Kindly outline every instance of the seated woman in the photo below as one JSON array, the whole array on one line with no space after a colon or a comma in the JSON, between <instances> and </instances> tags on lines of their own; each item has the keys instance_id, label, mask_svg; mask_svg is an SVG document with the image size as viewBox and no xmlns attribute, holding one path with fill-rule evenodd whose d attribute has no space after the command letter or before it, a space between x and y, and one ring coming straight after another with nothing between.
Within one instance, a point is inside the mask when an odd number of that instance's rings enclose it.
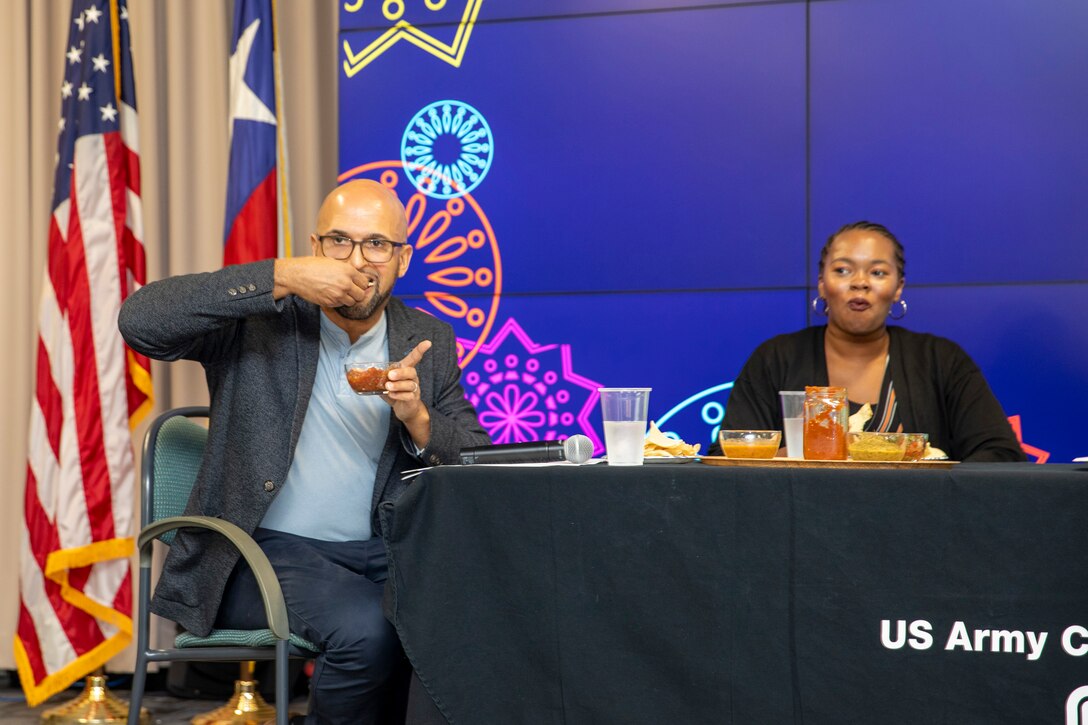
<instances>
[{"instance_id":1,"label":"seated woman","mask_svg":"<svg viewBox=\"0 0 1088 725\"><path fill-rule=\"evenodd\" d=\"M895 307L906 313L906 304L902 299L905 260L902 245L888 229L878 224L863 221L845 225L821 249L817 298L812 301L815 312L827 315L827 324L772 338L757 347L733 385L722 425L723 429L783 429L778 391L803 389L807 386L845 386L853 414L865 402L874 408L865 430L928 433L931 446L944 450L953 461L1022 461L1027 460L1002 409L975 363L956 343L934 335L912 332L885 323Z\"/></svg>"}]
</instances>

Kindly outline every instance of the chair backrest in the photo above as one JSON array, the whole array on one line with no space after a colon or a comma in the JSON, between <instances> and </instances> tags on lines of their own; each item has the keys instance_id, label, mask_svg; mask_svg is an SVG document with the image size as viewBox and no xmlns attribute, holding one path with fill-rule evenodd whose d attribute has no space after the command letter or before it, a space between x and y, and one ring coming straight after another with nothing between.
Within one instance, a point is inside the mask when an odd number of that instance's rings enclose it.
<instances>
[{"instance_id":1,"label":"chair backrest","mask_svg":"<svg viewBox=\"0 0 1088 725\"><path fill-rule=\"evenodd\" d=\"M201 464L208 433L207 428L190 419L208 416L207 406L192 406L166 411L153 421L145 436L142 461L142 487L141 528L161 519L183 514ZM170 531L159 538L167 544L172 542L175 532Z\"/></svg>"}]
</instances>

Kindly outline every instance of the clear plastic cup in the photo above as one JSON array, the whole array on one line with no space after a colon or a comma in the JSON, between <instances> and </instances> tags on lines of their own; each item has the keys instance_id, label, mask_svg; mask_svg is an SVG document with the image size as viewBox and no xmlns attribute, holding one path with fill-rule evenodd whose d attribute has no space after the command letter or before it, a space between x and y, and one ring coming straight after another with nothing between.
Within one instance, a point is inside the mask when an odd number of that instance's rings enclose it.
<instances>
[{"instance_id":1,"label":"clear plastic cup","mask_svg":"<svg viewBox=\"0 0 1088 725\"><path fill-rule=\"evenodd\" d=\"M643 465L643 446L647 428L649 394L652 388L599 388L602 410L607 460L610 466Z\"/></svg>"},{"instance_id":2,"label":"clear plastic cup","mask_svg":"<svg viewBox=\"0 0 1088 725\"><path fill-rule=\"evenodd\" d=\"M791 458L803 458L804 411L805 391L779 391L783 418L783 423L787 452L787 456Z\"/></svg>"}]
</instances>

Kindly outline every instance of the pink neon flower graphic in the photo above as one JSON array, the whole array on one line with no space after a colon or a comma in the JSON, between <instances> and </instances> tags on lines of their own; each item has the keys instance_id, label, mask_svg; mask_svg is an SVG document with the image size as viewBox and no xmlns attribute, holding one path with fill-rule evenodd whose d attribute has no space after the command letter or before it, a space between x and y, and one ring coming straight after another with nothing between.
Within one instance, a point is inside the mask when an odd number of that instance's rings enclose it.
<instances>
[{"instance_id":1,"label":"pink neon flower graphic","mask_svg":"<svg viewBox=\"0 0 1088 725\"><path fill-rule=\"evenodd\" d=\"M499 443L540 440L538 429L545 425L546 415L537 408L539 397L532 391L523 392L514 384L506 384L500 392L491 391L485 395L479 416L481 423L489 432L494 442Z\"/></svg>"},{"instance_id":2,"label":"pink neon flower graphic","mask_svg":"<svg viewBox=\"0 0 1088 725\"><path fill-rule=\"evenodd\" d=\"M463 381L467 397L477 409L481 423L496 443L544 440L561 440L577 433L585 434L593 441L596 452L603 452L603 445L599 435L590 424L589 417L597 404L599 384L573 372L569 344L536 344L514 319L510 317L487 343L476 349L476 356L465 366Z\"/></svg>"}]
</instances>

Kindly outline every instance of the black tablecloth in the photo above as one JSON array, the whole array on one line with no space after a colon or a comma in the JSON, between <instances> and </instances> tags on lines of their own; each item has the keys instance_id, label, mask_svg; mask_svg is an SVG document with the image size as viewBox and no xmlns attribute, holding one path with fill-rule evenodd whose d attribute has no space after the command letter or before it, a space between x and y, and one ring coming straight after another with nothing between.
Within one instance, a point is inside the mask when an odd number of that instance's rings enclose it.
<instances>
[{"instance_id":1,"label":"black tablecloth","mask_svg":"<svg viewBox=\"0 0 1088 725\"><path fill-rule=\"evenodd\" d=\"M809 723L1018 723L1064 723L1067 695L1088 681L1088 472L1072 466L966 465L937 470L867 470L715 467L693 463L621 468L601 465L524 468L489 466L437 468L421 475L400 500L382 509L390 563L389 612L421 682L449 723Z\"/></svg>"}]
</instances>

